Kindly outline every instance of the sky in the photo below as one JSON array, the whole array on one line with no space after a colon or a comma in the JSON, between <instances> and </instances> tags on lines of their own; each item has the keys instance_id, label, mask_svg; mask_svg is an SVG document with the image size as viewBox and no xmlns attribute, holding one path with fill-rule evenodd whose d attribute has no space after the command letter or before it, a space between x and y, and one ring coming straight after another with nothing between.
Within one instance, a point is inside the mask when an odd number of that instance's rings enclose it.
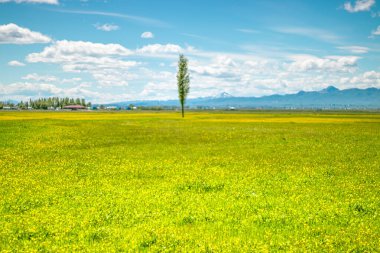
<instances>
[{"instance_id":1,"label":"sky","mask_svg":"<svg viewBox=\"0 0 380 253\"><path fill-rule=\"evenodd\" d=\"M332 85L340 89L373 87L380 88L380 0L332 0L326 1L302 0L191 0L187 1L159 0L0 0L0 100L25 100L42 97L78 97L96 103L138 100L164 100L177 98L176 74L179 54L183 54L188 58L190 77L190 98L214 96L226 92L234 96L260 96L320 90Z\"/></svg>"}]
</instances>

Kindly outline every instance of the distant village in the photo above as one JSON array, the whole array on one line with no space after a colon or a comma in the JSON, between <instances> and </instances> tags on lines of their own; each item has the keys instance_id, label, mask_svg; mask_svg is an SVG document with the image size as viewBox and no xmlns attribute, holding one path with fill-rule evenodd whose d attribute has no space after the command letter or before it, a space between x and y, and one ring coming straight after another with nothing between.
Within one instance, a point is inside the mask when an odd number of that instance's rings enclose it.
<instances>
[{"instance_id":1,"label":"distant village","mask_svg":"<svg viewBox=\"0 0 380 253\"><path fill-rule=\"evenodd\" d=\"M0 109L5 110L90 110L92 107L91 102L86 102L85 99L77 98L66 98L51 97L47 98L41 98L34 100L30 99L27 101L16 102L8 101L4 102L0 102Z\"/></svg>"},{"instance_id":2,"label":"distant village","mask_svg":"<svg viewBox=\"0 0 380 253\"><path fill-rule=\"evenodd\" d=\"M94 105L90 102L86 102L86 100L81 98L63 98L54 97L50 98L41 98L34 100L31 99L27 101L16 102L12 101L0 101L0 110L34 110L63 111L79 111L102 110L114 111L119 110L135 110L139 109L144 110L152 110L173 109L177 109L177 107L164 108L156 106L141 106L137 107L132 104L123 107L119 106L107 105Z\"/></svg>"}]
</instances>

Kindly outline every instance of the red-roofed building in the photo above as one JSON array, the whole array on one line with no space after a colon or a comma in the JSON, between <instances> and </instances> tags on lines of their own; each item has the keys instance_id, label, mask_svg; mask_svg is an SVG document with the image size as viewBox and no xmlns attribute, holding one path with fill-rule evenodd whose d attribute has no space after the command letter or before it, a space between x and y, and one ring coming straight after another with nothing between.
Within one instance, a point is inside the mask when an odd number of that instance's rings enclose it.
<instances>
[{"instance_id":1,"label":"red-roofed building","mask_svg":"<svg viewBox=\"0 0 380 253\"><path fill-rule=\"evenodd\" d=\"M86 109L86 107L81 105L67 105L69 106L64 106L63 109L78 110Z\"/></svg>"}]
</instances>

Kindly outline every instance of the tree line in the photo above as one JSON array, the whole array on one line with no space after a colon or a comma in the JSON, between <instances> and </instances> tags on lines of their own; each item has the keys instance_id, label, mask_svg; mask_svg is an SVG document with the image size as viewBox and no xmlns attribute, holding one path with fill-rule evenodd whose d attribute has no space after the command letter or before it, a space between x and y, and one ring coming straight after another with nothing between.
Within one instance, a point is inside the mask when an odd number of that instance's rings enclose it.
<instances>
[{"instance_id":1,"label":"tree line","mask_svg":"<svg viewBox=\"0 0 380 253\"><path fill-rule=\"evenodd\" d=\"M47 98L41 98L33 100L34 99L29 99L29 101L22 101L16 104L12 103L4 102L0 102L0 109L2 109L7 106L12 108L16 106L17 108L22 109L39 109L44 110L51 108L57 109L58 108L62 109L64 107L70 105L81 105L87 107L91 107L91 102L86 102L86 100L82 98L68 98L51 97Z\"/></svg>"}]
</instances>

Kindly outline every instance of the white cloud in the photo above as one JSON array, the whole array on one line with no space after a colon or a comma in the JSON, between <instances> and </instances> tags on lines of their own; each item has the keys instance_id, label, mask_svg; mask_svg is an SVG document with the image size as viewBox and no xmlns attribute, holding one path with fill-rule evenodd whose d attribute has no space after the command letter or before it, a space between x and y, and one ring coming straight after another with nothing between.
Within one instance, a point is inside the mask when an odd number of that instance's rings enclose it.
<instances>
[{"instance_id":1,"label":"white cloud","mask_svg":"<svg viewBox=\"0 0 380 253\"><path fill-rule=\"evenodd\" d=\"M112 24L107 24L99 25L101 24L96 24L94 25L96 29L103 31L109 32L112 31L119 30L119 26Z\"/></svg>"},{"instance_id":2,"label":"white cloud","mask_svg":"<svg viewBox=\"0 0 380 253\"><path fill-rule=\"evenodd\" d=\"M215 58L212 63L209 64L205 66L200 65L196 64L192 64L190 70L194 73L205 76L223 77L225 78L233 76L237 73L239 67L235 61L231 58L227 56L221 55Z\"/></svg>"},{"instance_id":3,"label":"white cloud","mask_svg":"<svg viewBox=\"0 0 380 253\"><path fill-rule=\"evenodd\" d=\"M97 59L102 60L98 57L113 56L122 56L131 55L133 52L119 44L105 44L88 42L80 41L71 41L64 40L60 41L56 41L54 44L44 48L44 50L40 53L32 53L27 56L27 62L74 62L72 61L80 62L90 62L97 61Z\"/></svg>"},{"instance_id":4,"label":"white cloud","mask_svg":"<svg viewBox=\"0 0 380 253\"><path fill-rule=\"evenodd\" d=\"M41 33L32 31L26 28L19 27L18 25L11 23L10 24L4 25L0 25L0 44L25 44L44 43L48 43L52 40L49 37L42 34Z\"/></svg>"},{"instance_id":5,"label":"white cloud","mask_svg":"<svg viewBox=\"0 0 380 253\"><path fill-rule=\"evenodd\" d=\"M31 81L46 82L53 82L57 81L57 78L54 76L43 75L39 75L36 73L31 73L33 74L29 74L23 77L22 78L22 79Z\"/></svg>"},{"instance_id":6,"label":"white cloud","mask_svg":"<svg viewBox=\"0 0 380 253\"><path fill-rule=\"evenodd\" d=\"M10 66L20 67L25 66L25 64L21 62L14 60L13 61L9 61L8 64Z\"/></svg>"},{"instance_id":7,"label":"white cloud","mask_svg":"<svg viewBox=\"0 0 380 253\"><path fill-rule=\"evenodd\" d=\"M368 71L359 75L351 77L344 77L340 78L339 83L341 87L348 88L366 88L371 87L380 88L380 72L372 71Z\"/></svg>"},{"instance_id":8,"label":"white cloud","mask_svg":"<svg viewBox=\"0 0 380 253\"><path fill-rule=\"evenodd\" d=\"M159 82L155 81L149 82L144 87L143 91L138 94L139 97L144 99L161 100L173 99L174 95L175 97L177 93L177 86L175 80L176 79L172 79L168 81L163 81Z\"/></svg>"},{"instance_id":9,"label":"white cloud","mask_svg":"<svg viewBox=\"0 0 380 253\"><path fill-rule=\"evenodd\" d=\"M161 81L176 80L176 73L168 71L154 71L150 69L143 67L141 68L139 68L139 72L143 74L144 76L148 76L151 77L152 80L157 81Z\"/></svg>"},{"instance_id":10,"label":"white cloud","mask_svg":"<svg viewBox=\"0 0 380 253\"><path fill-rule=\"evenodd\" d=\"M119 69L97 69L90 71L90 72L94 78L102 87L113 87L128 86L130 80L136 79L136 75Z\"/></svg>"},{"instance_id":11,"label":"white cloud","mask_svg":"<svg viewBox=\"0 0 380 253\"><path fill-rule=\"evenodd\" d=\"M65 87L67 88L58 87L57 85L46 82L27 82L18 82L7 84L0 84L0 101L4 99L28 100L30 98L35 98L56 96L63 97L71 97L94 98L100 98L102 95L102 93L88 90L84 89L82 85L78 85L73 87ZM108 95L104 94L105 98Z\"/></svg>"},{"instance_id":12,"label":"white cloud","mask_svg":"<svg viewBox=\"0 0 380 253\"><path fill-rule=\"evenodd\" d=\"M54 85L46 83L39 83L21 82L17 82L19 83L14 83L6 85L0 85L0 94L5 95L30 95L34 96L39 94L48 96L60 94L62 93L63 89L59 88Z\"/></svg>"},{"instance_id":13,"label":"white cloud","mask_svg":"<svg viewBox=\"0 0 380 253\"><path fill-rule=\"evenodd\" d=\"M336 48L343 50L351 52L349 53L360 54L364 54L369 52L370 50L369 48L360 46L340 46L342 47L338 47Z\"/></svg>"},{"instance_id":14,"label":"white cloud","mask_svg":"<svg viewBox=\"0 0 380 253\"><path fill-rule=\"evenodd\" d=\"M160 44L149 44L151 45L147 45L141 48L136 50L136 53L141 54L153 55L168 54L177 54L181 53L185 51L181 46L174 44L164 44L166 45Z\"/></svg>"},{"instance_id":15,"label":"white cloud","mask_svg":"<svg viewBox=\"0 0 380 253\"><path fill-rule=\"evenodd\" d=\"M374 4L375 6L375 0L356 0L354 5L351 4L351 2L346 2L344 5L344 9L349 12L351 13L363 11L369 11Z\"/></svg>"},{"instance_id":16,"label":"white cloud","mask_svg":"<svg viewBox=\"0 0 380 253\"><path fill-rule=\"evenodd\" d=\"M60 81L63 83L76 83L82 81L82 78L76 77L72 78L66 78Z\"/></svg>"},{"instance_id":17,"label":"white cloud","mask_svg":"<svg viewBox=\"0 0 380 253\"><path fill-rule=\"evenodd\" d=\"M379 36L380 34L380 26L378 26L376 30L372 31L372 36Z\"/></svg>"},{"instance_id":18,"label":"white cloud","mask_svg":"<svg viewBox=\"0 0 380 253\"><path fill-rule=\"evenodd\" d=\"M367 71L369 72L365 72L363 75L364 78L368 79L375 80L379 83L380 83L380 72L372 71Z\"/></svg>"},{"instance_id":19,"label":"white cloud","mask_svg":"<svg viewBox=\"0 0 380 253\"><path fill-rule=\"evenodd\" d=\"M67 69L78 70L85 68L89 69L93 66L97 65L106 68L126 68L137 65L135 61L126 61L121 59L131 56L160 57L166 58L169 57L178 57L178 53L194 53L195 51L193 47L182 48L181 46L174 44L149 44L133 51L118 44L107 44L78 41L70 41L64 40L62 41L57 41L50 45L44 48L42 52L29 54L26 58L27 62L64 63Z\"/></svg>"},{"instance_id":20,"label":"white cloud","mask_svg":"<svg viewBox=\"0 0 380 253\"><path fill-rule=\"evenodd\" d=\"M47 4L51 4L55 5L59 4L59 1L57 0L0 0L0 3L6 3L10 2L19 3L17 4L22 3L34 3L38 4L36 3Z\"/></svg>"},{"instance_id":21,"label":"white cloud","mask_svg":"<svg viewBox=\"0 0 380 253\"><path fill-rule=\"evenodd\" d=\"M54 63L60 65L64 72L77 73L82 79L64 81L60 80L56 82L62 85L70 85L82 83L69 91L82 94L93 101L122 101L128 99L176 99L176 70L178 54L183 52L189 59L189 68L191 76L191 90L190 97L201 97L216 95L225 91L236 96L257 96L298 92L300 90L319 90L330 85L335 85L339 88L352 87L356 85L360 87L369 87L378 81L358 83L353 81L345 83L341 82L343 78L354 78L363 77L357 73L357 64L360 57L351 55L341 56L289 55L273 58L261 57L248 53L225 53L197 50L191 47L184 47L174 44L149 44L135 50L131 50L117 44L106 44L78 41L58 41L46 47L40 52L27 55L27 61ZM347 46L340 49L350 51L363 52L367 48L356 46ZM366 74L374 80L378 80L374 74ZM159 69L152 68L160 63L164 63ZM67 88L61 94L68 94ZM88 74L94 80L88 80ZM146 60L150 57L159 59ZM46 83L48 79L40 79ZM113 95L106 91L113 91ZM126 91L132 92L126 95ZM104 94L103 98L100 94Z\"/></svg>"},{"instance_id":22,"label":"white cloud","mask_svg":"<svg viewBox=\"0 0 380 253\"><path fill-rule=\"evenodd\" d=\"M0 100L11 99L27 101L30 98L35 98L56 96L61 97L75 97L84 98L89 101L94 102L117 101L123 101L131 98L129 94L113 94L105 92L91 90L85 87L85 85L79 85L74 87L66 88L61 88L55 85L47 83L40 83L20 82L15 83L7 84L6 85L0 84Z\"/></svg>"},{"instance_id":23,"label":"white cloud","mask_svg":"<svg viewBox=\"0 0 380 253\"><path fill-rule=\"evenodd\" d=\"M231 94L242 96L255 96L271 94L279 90L284 91L284 82L276 76L280 72L276 63L270 60L257 58L257 57L247 55L215 53L207 58L200 61L190 59L189 63L189 67L191 75L192 88L191 97L204 96L213 96L225 91Z\"/></svg>"},{"instance_id":24,"label":"white cloud","mask_svg":"<svg viewBox=\"0 0 380 253\"><path fill-rule=\"evenodd\" d=\"M148 39L154 38L154 34L151 32L146 31L148 32L144 32L141 34L141 38Z\"/></svg>"},{"instance_id":25,"label":"white cloud","mask_svg":"<svg viewBox=\"0 0 380 253\"><path fill-rule=\"evenodd\" d=\"M90 73L96 82L101 86L124 86L129 85L127 81L135 77L127 72L129 69L140 64L135 61L126 61L121 58L134 54L132 51L118 44L106 44L78 41L58 41L51 45L44 48L42 52L29 54L25 59L29 62L35 63L39 62L60 64L65 72L86 73Z\"/></svg>"},{"instance_id":26,"label":"white cloud","mask_svg":"<svg viewBox=\"0 0 380 253\"><path fill-rule=\"evenodd\" d=\"M287 68L290 71L321 71L344 72L353 72L357 66L357 62L360 58L356 56L330 56L323 58L318 57L310 55L294 55L289 57L292 61Z\"/></svg>"},{"instance_id":27,"label":"white cloud","mask_svg":"<svg viewBox=\"0 0 380 253\"><path fill-rule=\"evenodd\" d=\"M93 82L84 82L81 78L75 77L67 79L60 79L50 76L43 76L36 74L31 74L22 78L27 81L4 84L0 84L0 101L12 99L20 101L26 101L30 98L53 97L51 96L64 97L75 97L84 98L89 101L94 102L108 102L123 101L134 98L131 95L124 92L111 92L101 87L94 87Z\"/></svg>"},{"instance_id":28,"label":"white cloud","mask_svg":"<svg viewBox=\"0 0 380 253\"><path fill-rule=\"evenodd\" d=\"M236 96L259 96L275 94L295 93L301 90L319 90L330 85L335 85L340 88L347 88L348 86L340 83L340 79L344 77L353 76L357 71L357 63L360 57L354 56L331 56L319 57L312 55L292 55L287 59L282 59L258 58L251 55L227 54L221 54L208 52L206 57L201 59L190 56L189 63L192 91L189 97L206 96L215 95L225 91ZM375 82L369 83L359 86L364 88L373 86Z\"/></svg>"}]
</instances>

